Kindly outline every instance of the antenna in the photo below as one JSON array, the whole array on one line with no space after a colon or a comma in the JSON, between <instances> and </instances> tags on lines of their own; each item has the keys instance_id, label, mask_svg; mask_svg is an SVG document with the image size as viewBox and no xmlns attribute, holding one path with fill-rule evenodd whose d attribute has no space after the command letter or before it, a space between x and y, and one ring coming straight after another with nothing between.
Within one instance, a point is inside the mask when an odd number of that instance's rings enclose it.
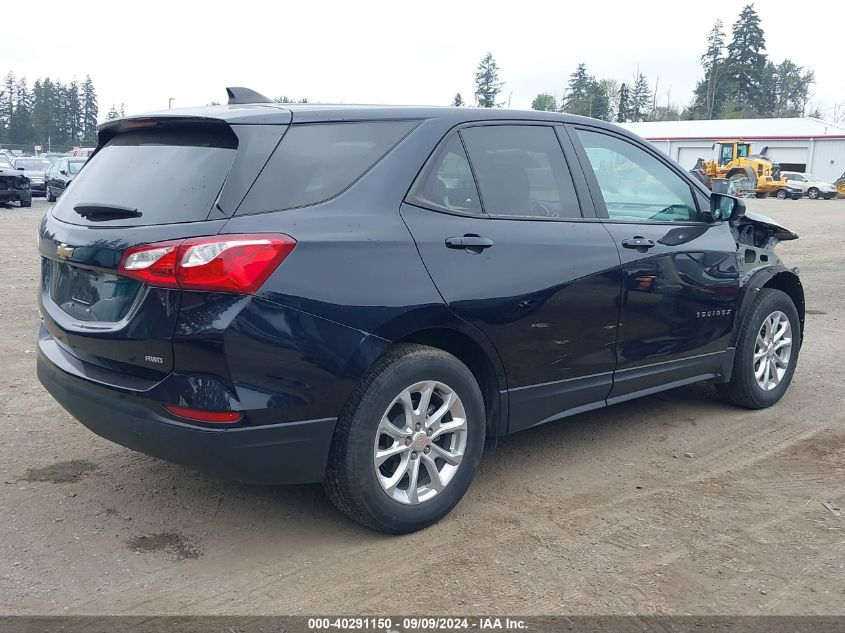
<instances>
[{"instance_id":1,"label":"antenna","mask_svg":"<svg viewBox=\"0 0 845 633\"><path fill-rule=\"evenodd\" d=\"M227 87L226 89L228 96L228 105L243 104L266 103L272 103L272 100L257 92L248 88L242 87Z\"/></svg>"}]
</instances>

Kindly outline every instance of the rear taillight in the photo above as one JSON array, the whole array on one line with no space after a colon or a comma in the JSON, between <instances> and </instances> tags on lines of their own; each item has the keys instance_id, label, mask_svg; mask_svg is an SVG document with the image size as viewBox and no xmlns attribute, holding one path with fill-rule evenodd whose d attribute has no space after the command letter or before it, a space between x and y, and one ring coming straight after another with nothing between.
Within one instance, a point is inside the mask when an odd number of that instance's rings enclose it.
<instances>
[{"instance_id":1,"label":"rear taillight","mask_svg":"<svg viewBox=\"0 0 845 633\"><path fill-rule=\"evenodd\" d=\"M252 294L261 286L293 249L297 243L292 237L281 234L250 234L246 235L223 235L141 245L126 250L119 265L119 273L139 280L148 285L186 289Z\"/></svg>"}]
</instances>

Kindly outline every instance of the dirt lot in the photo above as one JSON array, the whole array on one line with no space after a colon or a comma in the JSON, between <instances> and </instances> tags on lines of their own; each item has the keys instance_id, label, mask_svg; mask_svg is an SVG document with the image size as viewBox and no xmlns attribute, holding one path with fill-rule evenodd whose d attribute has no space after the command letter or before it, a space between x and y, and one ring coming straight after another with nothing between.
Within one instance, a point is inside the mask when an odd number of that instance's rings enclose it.
<instances>
[{"instance_id":1,"label":"dirt lot","mask_svg":"<svg viewBox=\"0 0 845 633\"><path fill-rule=\"evenodd\" d=\"M801 240L778 247L787 264L800 267L808 295L806 339L793 386L779 406L759 413L735 409L715 399L710 385L693 386L538 428L499 442L496 452L486 456L480 473L461 506L440 524L415 535L390 539L359 527L336 513L318 487L257 488L233 484L134 453L96 437L73 420L42 390L35 376L37 258L34 249L36 224L47 205L39 201L32 210L0 207L0 341L0 391L0 613L89 614L509 613L842 614L845 596L845 517L837 518L821 505L826 500L845 509L845 377L842 354L845 301L845 201L767 201L749 204L799 232Z\"/></svg>"}]
</instances>

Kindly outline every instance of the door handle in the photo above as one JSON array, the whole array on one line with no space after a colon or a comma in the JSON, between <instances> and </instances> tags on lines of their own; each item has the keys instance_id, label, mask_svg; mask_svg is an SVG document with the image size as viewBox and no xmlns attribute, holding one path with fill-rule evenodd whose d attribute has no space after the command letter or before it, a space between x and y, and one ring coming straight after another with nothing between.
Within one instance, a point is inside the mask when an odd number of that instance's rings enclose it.
<instances>
[{"instance_id":1,"label":"door handle","mask_svg":"<svg viewBox=\"0 0 845 633\"><path fill-rule=\"evenodd\" d=\"M457 249L464 249L472 252L479 253L485 249L493 246L494 242L490 239L481 237L473 234L467 234L461 237L450 237L445 239L445 243L448 248Z\"/></svg>"},{"instance_id":2,"label":"door handle","mask_svg":"<svg viewBox=\"0 0 845 633\"><path fill-rule=\"evenodd\" d=\"M640 236L635 236L635 237L623 240L621 245L625 248L632 249L636 249L642 253L655 246L655 242L652 240L644 238Z\"/></svg>"}]
</instances>

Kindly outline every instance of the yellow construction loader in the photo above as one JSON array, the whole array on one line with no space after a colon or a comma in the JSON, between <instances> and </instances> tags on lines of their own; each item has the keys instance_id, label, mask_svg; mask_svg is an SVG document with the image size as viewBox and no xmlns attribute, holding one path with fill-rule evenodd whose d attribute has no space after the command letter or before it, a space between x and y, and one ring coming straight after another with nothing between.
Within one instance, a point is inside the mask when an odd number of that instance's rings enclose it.
<instances>
[{"instance_id":1,"label":"yellow construction loader","mask_svg":"<svg viewBox=\"0 0 845 633\"><path fill-rule=\"evenodd\" d=\"M699 158L691 172L708 187L712 189L712 179L727 179L732 193L755 195L759 197L765 197L787 187L786 178L781 176L780 167L765 155L766 148L759 154L751 154L751 143L740 140L727 140L714 143L714 153L712 161Z\"/></svg>"}]
</instances>

